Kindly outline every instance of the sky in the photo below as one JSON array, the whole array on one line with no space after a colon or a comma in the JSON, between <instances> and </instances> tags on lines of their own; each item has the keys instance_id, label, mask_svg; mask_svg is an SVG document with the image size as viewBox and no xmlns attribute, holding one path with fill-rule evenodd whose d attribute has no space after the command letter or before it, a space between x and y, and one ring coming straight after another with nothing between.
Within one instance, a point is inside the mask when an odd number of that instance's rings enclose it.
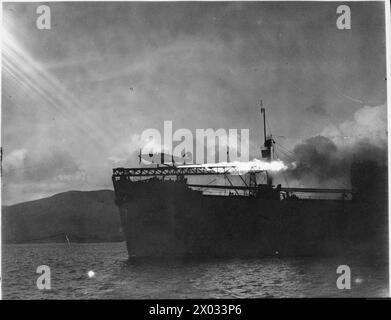
<instances>
[{"instance_id":1,"label":"sky","mask_svg":"<svg viewBox=\"0 0 391 320\"><path fill-rule=\"evenodd\" d=\"M147 128L163 129L163 120L172 120L174 128L187 128L194 132L196 128L250 129L251 157L256 157L263 136L259 102L261 98L267 111L268 126L279 144L289 151L305 140L318 135L332 135L336 141L350 132L357 136L369 128L376 140L386 118L386 68L384 6L382 2L347 3L351 10L351 30L339 30L336 26L338 3L286 2L143 3L137 2L70 3L48 3L51 10L51 30L39 30L36 25L38 3L3 3L2 102L1 106L3 162L2 197L3 204L11 204L44 197L69 190L88 190L112 188L111 180L112 168L119 166L136 166L138 149L137 138Z\"/></svg>"}]
</instances>

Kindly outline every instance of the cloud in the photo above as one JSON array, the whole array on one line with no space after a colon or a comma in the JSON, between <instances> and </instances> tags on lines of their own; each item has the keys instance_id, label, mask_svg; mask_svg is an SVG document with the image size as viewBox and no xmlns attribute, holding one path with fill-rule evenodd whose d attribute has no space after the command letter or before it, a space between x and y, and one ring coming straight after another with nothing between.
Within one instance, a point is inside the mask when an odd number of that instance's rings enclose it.
<instances>
[{"instance_id":1,"label":"cloud","mask_svg":"<svg viewBox=\"0 0 391 320\"><path fill-rule=\"evenodd\" d=\"M339 146L346 148L347 147L352 147L361 141L365 141L368 143L383 149L387 147L387 110L386 103L378 106L365 106L354 113L353 119L345 121L338 125L330 125L321 132L321 135L328 137Z\"/></svg>"},{"instance_id":2,"label":"cloud","mask_svg":"<svg viewBox=\"0 0 391 320\"><path fill-rule=\"evenodd\" d=\"M326 110L322 106L315 104L310 106L305 109L305 112L309 113L310 115L323 116L321 117L329 115L328 114Z\"/></svg>"},{"instance_id":3,"label":"cloud","mask_svg":"<svg viewBox=\"0 0 391 320\"><path fill-rule=\"evenodd\" d=\"M294 147L292 153L294 160L293 167L288 172L289 177L294 180L298 181L302 184L307 183L320 185L325 184L329 185L331 181L343 184L345 186L350 183L350 166L353 161L373 161L381 165L385 165L387 153L387 131L386 104L372 107L366 106L356 111L352 119L343 122L336 126L329 126L322 131L320 135L305 140Z\"/></svg>"},{"instance_id":4,"label":"cloud","mask_svg":"<svg viewBox=\"0 0 391 320\"><path fill-rule=\"evenodd\" d=\"M53 147L46 150L31 150L26 148L16 149L4 155L2 166L2 198L3 204L11 204L19 202L32 200L52 195L56 193L68 190L79 190L87 184L88 177L88 173L83 169L79 165L67 151Z\"/></svg>"},{"instance_id":5,"label":"cloud","mask_svg":"<svg viewBox=\"0 0 391 320\"><path fill-rule=\"evenodd\" d=\"M25 149L16 149L5 155L3 162L3 177L5 186L10 183L40 182L56 178L64 180L69 179L71 175L80 174L80 170L77 164L69 153L62 150L50 149L44 152L40 151L33 151Z\"/></svg>"}]
</instances>

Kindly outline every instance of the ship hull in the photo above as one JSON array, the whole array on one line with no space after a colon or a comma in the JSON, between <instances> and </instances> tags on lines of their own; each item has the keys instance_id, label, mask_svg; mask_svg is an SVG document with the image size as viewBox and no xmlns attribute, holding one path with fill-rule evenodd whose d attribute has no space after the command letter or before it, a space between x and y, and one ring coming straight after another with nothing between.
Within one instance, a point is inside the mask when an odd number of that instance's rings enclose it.
<instances>
[{"instance_id":1,"label":"ship hull","mask_svg":"<svg viewBox=\"0 0 391 320\"><path fill-rule=\"evenodd\" d=\"M124 235L126 240L129 257L167 258L194 257L248 257L283 256L345 255L361 253L369 255L387 255L387 218L385 201L370 202L331 200L283 200L230 196L207 196L198 191L191 190L182 182L167 181L133 182L124 181L115 183L115 189Z\"/></svg>"}]
</instances>

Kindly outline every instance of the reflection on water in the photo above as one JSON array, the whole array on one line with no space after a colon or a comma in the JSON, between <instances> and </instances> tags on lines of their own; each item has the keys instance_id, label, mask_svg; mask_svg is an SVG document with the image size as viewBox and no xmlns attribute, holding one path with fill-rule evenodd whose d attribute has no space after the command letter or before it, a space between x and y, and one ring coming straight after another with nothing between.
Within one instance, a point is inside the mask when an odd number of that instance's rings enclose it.
<instances>
[{"instance_id":1,"label":"reflection on water","mask_svg":"<svg viewBox=\"0 0 391 320\"><path fill-rule=\"evenodd\" d=\"M241 259L202 261L198 260L166 262L146 261L128 262L125 243L102 243L100 244L65 244L43 244L3 245L3 299L92 299L101 299L198 298L250 298L273 297L388 297L387 262L374 259L366 261L357 257L332 259L306 258L287 258ZM352 273L352 290L338 290L336 286L336 268L342 264L350 265ZM39 265L48 265L51 270L51 290L38 290L36 284L39 275L35 272Z\"/></svg>"}]
</instances>

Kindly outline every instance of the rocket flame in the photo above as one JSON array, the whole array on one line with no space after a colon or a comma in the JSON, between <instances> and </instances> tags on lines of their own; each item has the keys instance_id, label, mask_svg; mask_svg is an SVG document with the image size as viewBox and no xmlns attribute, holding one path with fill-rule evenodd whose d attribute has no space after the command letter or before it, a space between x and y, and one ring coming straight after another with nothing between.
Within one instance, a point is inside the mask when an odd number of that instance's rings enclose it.
<instances>
[{"instance_id":1,"label":"rocket flame","mask_svg":"<svg viewBox=\"0 0 391 320\"><path fill-rule=\"evenodd\" d=\"M248 162L240 162L236 161L206 164L196 165L183 165L178 167L183 168L205 168L211 171L218 173L225 173L241 175L251 172L274 171L274 172L289 169L283 162L279 160L268 162L257 159L253 160Z\"/></svg>"}]
</instances>

